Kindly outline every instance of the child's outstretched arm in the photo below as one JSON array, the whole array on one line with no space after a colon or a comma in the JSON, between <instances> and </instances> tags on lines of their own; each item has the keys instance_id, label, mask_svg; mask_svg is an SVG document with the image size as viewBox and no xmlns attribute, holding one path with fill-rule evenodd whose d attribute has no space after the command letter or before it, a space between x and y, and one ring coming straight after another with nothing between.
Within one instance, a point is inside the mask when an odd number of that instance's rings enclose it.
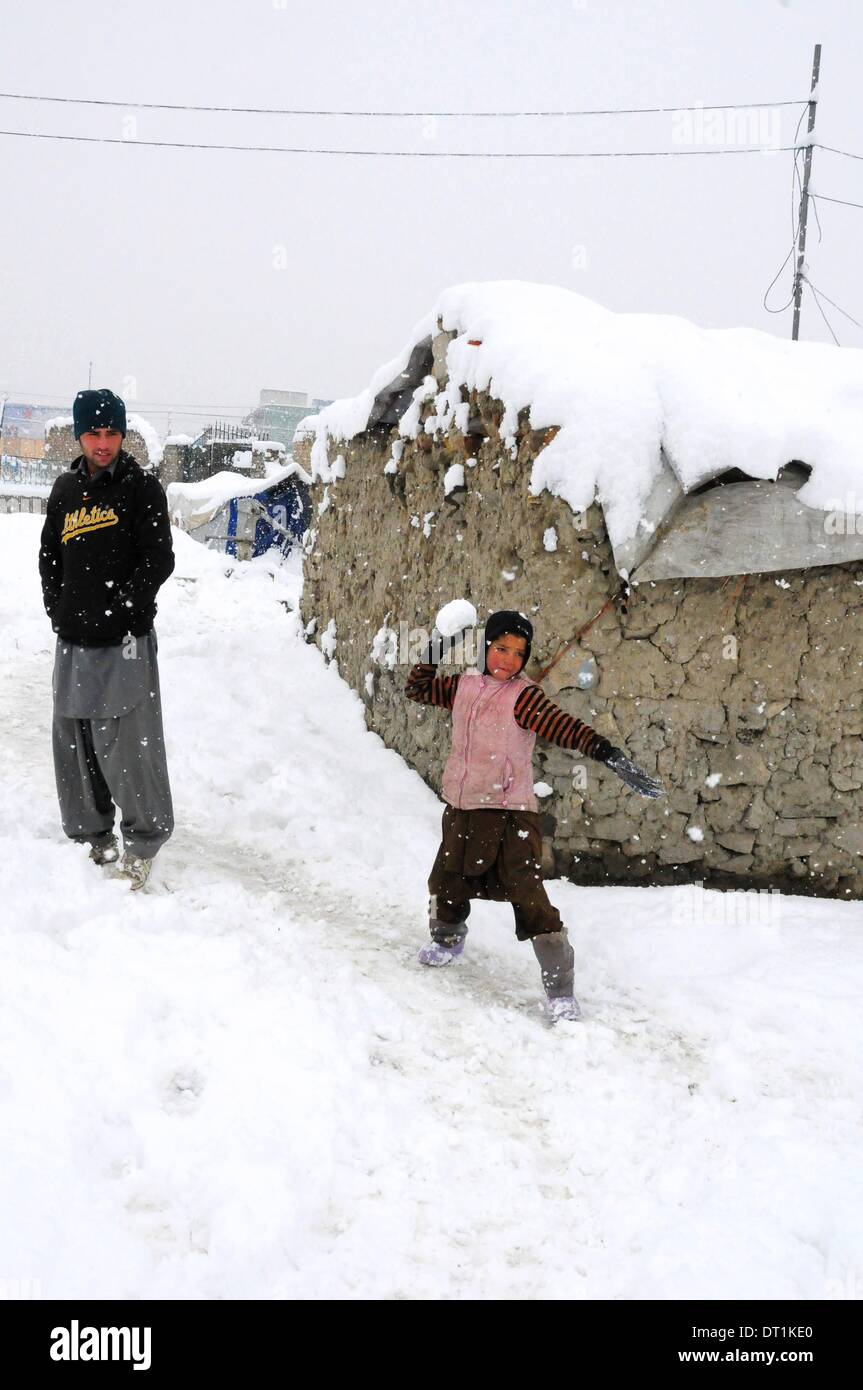
<instances>
[{"instance_id":1,"label":"child's outstretched arm","mask_svg":"<svg viewBox=\"0 0 863 1390\"><path fill-rule=\"evenodd\" d=\"M589 757L602 761L612 747L609 741L581 720L568 714L547 697L538 685L531 685L524 690L515 704L514 713L516 721L523 729L533 731L537 736L564 748L578 751Z\"/></svg>"},{"instance_id":2,"label":"child's outstretched arm","mask_svg":"<svg viewBox=\"0 0 863 1390\"><path fill-rule=\"evenodd\" d=\"M409 672L405 689L406 697L416 702L444 708L452 709L459 680L458 674L439 677L436 673L441 650L441 636L435 632L423 660L415 664Z\"/></svg>"},{"instance_id":3,"label":"child's outstretched arm","mask_svg":"<svg viewBox=\"0 0 863 1390\"><path fill-rule=\"evenodd\" d=\"M568 714L547 697L539 686L533 685L524 690L515 705L514 713L516 720L522 728L531 730L539 736L561 747L576 750L606 765L632 789L647 797L656 797L664 792L661 782L630 761L621 750L582 721Z\"/></svg>"}]
</instances>

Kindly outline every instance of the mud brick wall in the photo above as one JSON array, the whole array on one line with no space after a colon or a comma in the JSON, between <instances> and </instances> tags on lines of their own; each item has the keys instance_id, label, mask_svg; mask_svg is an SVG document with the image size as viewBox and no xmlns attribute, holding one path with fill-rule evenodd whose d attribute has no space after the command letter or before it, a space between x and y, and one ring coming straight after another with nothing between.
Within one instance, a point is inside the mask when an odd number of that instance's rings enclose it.
<instances>
[{"instance_id":1,"label":"mud brick wall","mask_svg":"<svg viewBox=\"0 0 863 1390\"><path fill-rule=\"evenodd\" d=\"M553 789L541 803L547 840L547 870L584 883L667 883L701 881L716 887L773 887L847 899L863 897L863 561L855 564L726 579L689 579L635 584L626 603L615 602L544 682L550 696L624 748L636 761L662 777L669 795L654 802L638 798L604 767L537 741L535 775ZM315 487L316 516L306 549L303 613L310 631L365 703L368 724L438 791L449 744L449 714L408 703L402 694L408 666L389 657L381 632L431 625L441 603L466 596L484 616L495 608L519 608L532 618L536 634L529 674L535 674L620 588L600 508L579 515L547 492L533 498L528 489L532 463L553 432L532 431L523 412L513 433L501 437L502 403L472 392L466 433L454 427L401 440L394 425L328 445L330 461L341 455L337 481ZM591 690L578 687L577 669L592 655L599 677ZM444 496L444 476L454 463L463 464L465 485ZM421 422L436 408L430 401L421 408Z\"/></svg>"}]
</instances>

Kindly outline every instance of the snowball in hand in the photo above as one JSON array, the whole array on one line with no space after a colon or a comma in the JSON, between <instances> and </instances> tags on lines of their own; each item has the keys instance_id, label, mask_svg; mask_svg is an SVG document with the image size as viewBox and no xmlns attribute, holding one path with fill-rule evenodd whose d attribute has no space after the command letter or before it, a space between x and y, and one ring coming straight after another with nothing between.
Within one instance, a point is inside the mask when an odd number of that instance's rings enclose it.
<instances>
[{"instance_id":1,"label":"snowball in hand","mask_svg":"<svg viewBox=\"0 0 863 1390\"><path fill-rule=\"evenodd\" d=\"M464 599L456 599L443 606L438 612L436 618L436 627L443 637L453 637L465 629L475 627L477 622L477 612L475 607L468 601Z\"/></svg>"}]
</instances>

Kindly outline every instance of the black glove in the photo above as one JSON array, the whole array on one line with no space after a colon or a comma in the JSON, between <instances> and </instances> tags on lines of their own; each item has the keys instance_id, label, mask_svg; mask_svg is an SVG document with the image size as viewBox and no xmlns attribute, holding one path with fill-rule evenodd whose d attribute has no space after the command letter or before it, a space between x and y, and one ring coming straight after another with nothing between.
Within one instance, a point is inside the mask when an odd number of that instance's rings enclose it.
<instances>
[{"instance_id":1,"label":"black glove","mask_svg":"<svg viewBox=\"0 0 863 1390\"><path fill-rule=\"evenodd\" d=\"M665 793L665 789L659 780L641 769L626 756L622 749L613 746L600 760L620 777L625 784L643 796L654 798Z\"/></svg>"}]
</instances>

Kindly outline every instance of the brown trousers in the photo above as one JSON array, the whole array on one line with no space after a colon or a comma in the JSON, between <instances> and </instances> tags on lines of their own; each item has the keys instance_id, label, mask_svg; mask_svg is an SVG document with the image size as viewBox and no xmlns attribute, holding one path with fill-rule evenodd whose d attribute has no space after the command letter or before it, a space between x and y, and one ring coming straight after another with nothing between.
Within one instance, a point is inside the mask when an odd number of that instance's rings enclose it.
<instances>
[{"instance_id":1,"label":"brown trousers","mask_svg":"<svg viewBox=\"0 0 863 1390\"><path fill-rule=\"evenodd\" d=\"M442 817L442 840L428 883L432 898L431 915L437 922L454 926L465 922L469 914L471 899L509 902L513 906L517 938L522 941L544 934L562 931L562 919L548 898L543 884L541 867L542 847L541 821L538 813L501 810L459 810L447 804Z\"/></svg>"}]
</instances>

